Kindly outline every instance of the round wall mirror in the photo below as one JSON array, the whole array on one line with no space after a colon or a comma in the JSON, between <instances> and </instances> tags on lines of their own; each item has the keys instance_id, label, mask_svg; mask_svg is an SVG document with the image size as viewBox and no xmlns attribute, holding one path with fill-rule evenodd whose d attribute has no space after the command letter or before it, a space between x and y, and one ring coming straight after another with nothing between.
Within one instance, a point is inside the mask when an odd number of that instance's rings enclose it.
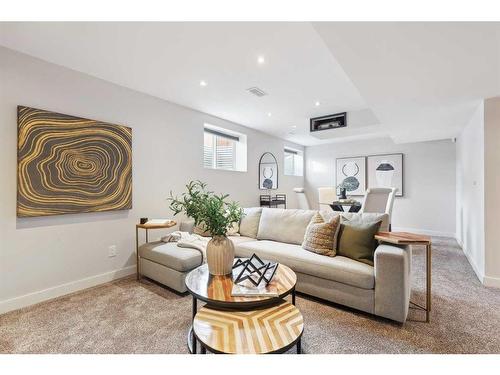
<instances>
[{"instance_id":1,"label":"round wall mirror","mask_svg":"<svg viewBox=\"0 0 500 375\"><path fill-rule=\"evenodd\" d=\"M259 163L259 189L264 190L271 190L278 189L278 164L276 159L274 155L269 152L265 152L261 157Z\"/></svg>"}]
</instances>

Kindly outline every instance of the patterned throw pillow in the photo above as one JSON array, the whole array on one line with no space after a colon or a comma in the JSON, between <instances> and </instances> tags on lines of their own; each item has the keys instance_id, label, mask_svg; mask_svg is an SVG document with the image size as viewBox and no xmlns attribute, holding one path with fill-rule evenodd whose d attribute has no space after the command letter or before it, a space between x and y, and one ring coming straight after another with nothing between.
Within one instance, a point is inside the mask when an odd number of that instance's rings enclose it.
<instances>
[{"instance_id":1,"label":"patterned throw pillow","mask_svg":"<svg viewBox=\"0 0 500 375\"><path fill-rule=\"evenodd\" d=\"M334 257L336 255L337 237L340 226L340 216L335 216L330 222L325 222L322 216L317 212L307 227L302 246L305 250L313 252L322 255Z\"/></svg>"},{"instance_id":2,"label":"patterned throw pillow","mask_svg":"<svg viewBox=\"0 0 500 375\"><path fill-rule=\"evenodd\" d=\"M193 233L203 237L211 237L211 233L207 230L205 225L204 223L200 223L193 228Z\"/></svg>"}]
</instances>

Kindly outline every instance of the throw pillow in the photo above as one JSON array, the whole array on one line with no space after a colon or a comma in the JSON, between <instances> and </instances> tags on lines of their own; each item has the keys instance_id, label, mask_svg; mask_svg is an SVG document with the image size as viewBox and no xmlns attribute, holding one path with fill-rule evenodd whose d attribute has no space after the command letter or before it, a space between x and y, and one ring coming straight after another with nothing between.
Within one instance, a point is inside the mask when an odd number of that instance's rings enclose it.
<instances>
[{"instance_id":1,"label":"throw pillow","mask_svg":"<svg viewBox=\"0 0 500 375\"><path fill-rule=\"evenodd\" d=\"M380 231L389 231L389 215L385 213L354 213L344 212L340 215L342 215L341 222L344 220L348 220L349 222L354 221L360 221L364 223L373 223L381 221Z\"/></svg>"},{"instance_id":2,"label":"throw pillow","mask_svg":"<svg viewBox=\"0 0 500 375\"><path fill-rule=\"evenodd\" d=\"M374 254L377 244L377 243L374 237L379 230L382 221L372 222L364 222L356 220L352 221L349 221L343 218L340 227L337 252L337 255L344 256L373 266L374 262Z\"/></svg>"},{"instance_id":3,"label":"throw pillow","mask_svg":"<svg viewBox=\"0 0 500 375\"><path fill-rule=\"evenodd\" d=\"M239 229L239 222L234 222L230 228L228 230L226 234L228 236L240 236Z\"/></svg>"},{"instance_id":4,"label":"throw pillow","mask_svg":"<svg viewBox=\"0 0 500 375\"><path fill-rule=\"evenodd\" d=\"M260 219L262 211L262 207L256 207L254 208L244 208L244 215L240 221L239 226L239 233L243 236L254 238L256 238L259 226Z\"/></svg>"},{"instance_id":5,"label":"throw pillow","mask_svg":"<svg viewBox=\"0 0 500 375\"><path fill-rule=\"evenodd\" d=\"M302 246L305 250L313 252L318 254L332 257L336 255L336 245L338 232L340 225L340 216L336 216L330 222L325 222L322 216L317 212L307 227Z\"/></svg>"},{"instance_id":6,"label":"throw pillow","mask_svg":"<svg viewBox=\"0 0 500 375\"><path fill-rule=\"evenodd\" d=\"M211 237L211 233L207 230L205 225L204 223L200 223L193 228L193 233L204 237Z\"/></svg>"}]
</instances>

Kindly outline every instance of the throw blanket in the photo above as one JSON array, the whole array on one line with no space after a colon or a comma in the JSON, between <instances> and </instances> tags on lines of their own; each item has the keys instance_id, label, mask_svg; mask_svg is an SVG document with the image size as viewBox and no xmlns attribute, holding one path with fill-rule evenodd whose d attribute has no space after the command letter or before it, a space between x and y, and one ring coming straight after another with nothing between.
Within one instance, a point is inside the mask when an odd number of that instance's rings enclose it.
<instances>
[{"instance_id":1,"label":"throw blanket","mask_svg":"<svg viewBox=\"0 0 500 375\"><path fill-rule=\"evenodd\" d=\"M206 261L206 248L208 243L211 238L209 237L204 237L196 234L192 234L188 232L175 231L170 234L162 238L161 241L166 242L177 242L178 247L186 248L190 248L198 250L202 256L202 262L205 263Z\"/></svg>"}]
</instances>

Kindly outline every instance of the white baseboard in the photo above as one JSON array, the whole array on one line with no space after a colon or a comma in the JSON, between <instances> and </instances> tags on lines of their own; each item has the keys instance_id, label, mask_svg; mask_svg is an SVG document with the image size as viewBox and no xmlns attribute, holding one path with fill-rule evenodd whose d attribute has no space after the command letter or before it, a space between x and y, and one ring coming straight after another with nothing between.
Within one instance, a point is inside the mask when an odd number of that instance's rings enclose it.
<instances>
[{"instance_id":1,"label":"white baseboard","mask_svg":"<svg viewBox=\"0 0 500 375\"><path fill-rule=\"evenodd\" d=\"M465 249L461 240L457 236L456 238L457 242L461 248L472 268L479 280L483 285L487 287L500 288L500 278L496 277L487 276L482 273L472 257L469 252Z\"/></svg>"},{"instance_id":2,"label":"white baseboard","mask_svg":"<svg viewBox=\"0 0 500 375\"><path fill-rule=\"evenodd\" d=\"M455 238L456 234L453 232L445 232L414 228L396 227L392 226L392 231L397 232L408 232L418 234L433 236L440 237L448 237Z\"/></svg>"},{"instance_id":3,"label":"white baseboard","mask_svg":"<svg viewBox=\"0 0 500 375\"><path fill-rule=\"evenodd\" d=\"M0 314L6 313L6 312L18 309L61 296L68 294L108 282L136 273L136 266L134 265L101 274L78 280L68 283L24 295L3 301L0 301Z\"/></svg>"},{"instance_id":4,"label":"white baseboard","mask_svg":"<svg viewBox=\"0 0 500 375\"><path fill-rule=\"evenodd\" d=\"M484 276L483 281L483 285L487 287L489 287L500 288L500 278L496 277Z\"/></svg>"},{"instance_id":5,"label":"white baseboard","mask_svg":"<svg viewBox=\"0 0 500 375\"><path fill-rule=\"evenodd\" d=\"M465 248L461 245L462 250L472 268L474 272L478 278L480 282L484 285L485 285L485 279L484 275L479 268L470 254Z\"/></svg>"}]
</instances>

